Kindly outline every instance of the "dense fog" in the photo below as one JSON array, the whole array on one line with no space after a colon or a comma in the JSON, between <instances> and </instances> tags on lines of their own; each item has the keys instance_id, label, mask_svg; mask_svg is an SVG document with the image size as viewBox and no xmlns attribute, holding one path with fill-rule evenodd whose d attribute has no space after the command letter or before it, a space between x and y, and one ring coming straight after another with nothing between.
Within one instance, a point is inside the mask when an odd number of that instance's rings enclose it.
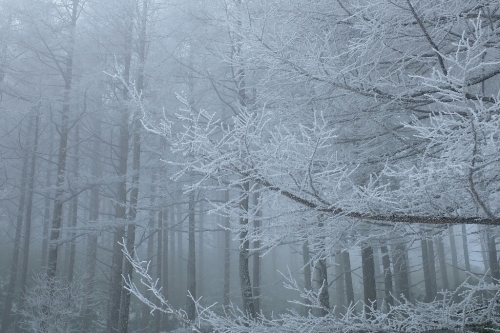
<instances>
[{"instance_id":1,"label":"dense fog","mask_svg":"<svg viewBox=\"0 0 500 333\"><path fill-rule=\"evenodd\" d=\"M0 333L139 332L295 333L300 332L496 332L500 330L500 271L497 244L500 228L500 51L500 1L460 0L314 0L0 0Z\"/></svg>"}]
</instances>

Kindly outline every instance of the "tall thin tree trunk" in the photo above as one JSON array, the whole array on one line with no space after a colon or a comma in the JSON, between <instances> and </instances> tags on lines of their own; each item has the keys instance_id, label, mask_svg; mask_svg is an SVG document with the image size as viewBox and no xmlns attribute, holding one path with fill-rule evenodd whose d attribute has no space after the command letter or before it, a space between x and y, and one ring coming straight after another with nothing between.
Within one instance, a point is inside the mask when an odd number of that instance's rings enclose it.
<instances>
[{"instance_id":1,"label":"tall thin tree trunk","mask_svg":"<svg viewBox=\"0 0 500 333\"><path fill-rule=\"evenodd\" d=\"M471 271L469 254L468 245L467 234L466 225L464 224L462 224L462 235L463 249L465 266L465 270L466 272L470 272Z\"/></svg>"},{"instance_id":2,"label":"tall thin tree trunk","mask_svg":"<svg viewBox=\"0 0 500 333\"><path fill-rule=\"evenodd\" d=\"M277 270L278 272L277 265L277 249L275 248L270 251L270 252L272 264L272 281L277 281Z\"/></svg>"},{"instance_id":3,"label":"tall thin tree trunk","mask_svg":"<svg viewBox=\"0 0 500 333\"><path fill-rule=\"evenodd\" d=\"M435 260L435 254L434 250L433 241L432 240L428 240L427 242L428 250L429 261L428 261L430 273L430 279L432 294L432 299L435 299L437 295L437 283L436 279L437 277L436 273Z\"/></svg>"},{"instance_id":4,"label":"tall thin tree trunk","mask_svg":"<svg viewBox=\"0 0 500 333\"><path fill-rule=\"evenodd\" d=\"M122 89L122 96L123 100L120 127L118 166L117 173L120 179L118 185L117 193L115 218L119 224L123 224L127 219L126 213L127 203L127 196L126 181L128 161L129 127L129 109L127 105L129 98L129 94L128 85L130 81L130 76L132 52L132 37L133 25L132 18L128 18L127 27L124 37L124 66L123 79L125 83ZM122 297L122 282L123 264L123 257L122 246L119 244L124 241L125 231L125 226L118 226L115 230L113 244L113 251L111 267L110 288L110 295L108 317L108 333L121 332L122 326L120 326Z\"/></svg>"},{"instance_id":5,"label":"tall thin tree trunk","mask_svg":"<svg viewBox=\"0 0 500 333\"><path fill-rule=\"evenodd\" d=\"M119 328L122 278L122 267L123 255L120 243L123 242L125 234L125 226L118 226L115 230L113 242L113 251L111 267L110 292L110 303L108 329L109 333L117 332ZM121 178L118 185L116 209L115 216L118 224L123 224L126 219L126 181L128 149L128 116L124 113L122 120L122 124L120 130L120 152L118 173Z\"/></svg>"},{"instance_id":6,"label":"tall thin tree trunk","mask_svg":"<svg viewBox=\"0 0 500 333\"><path fill-rule=\"evenodd\" d=\"M35 127L33 148L31 154L30 171L28 185L28 198L26 208L26 214L24 234L23 255L21 271L19 303L18 308L18 313L25 309L24 308L25 298L24 298L27 285L28 267L29 256L31 237L32 213L35 182L36 161L37 157L38 149L39 132L40 118L38 107L36 105ZM19 317L13 330L15 333L19 332L20 326L18 322Z\"/></svg>"},{"instance_id":7,"label":"tall thin tree trunk","mask_svg":"<svg viewBox=\"0 0 500 333\"><path fill-rule=\"evenodd\" d=\"M340 251L335 254L335 267L336 297L336 306L335 311L338 316L343 313L345 309L345 285L344 272L343 257Z\"/></svg>"},{"instance_id":8,"label":"tall thin tree trunk","mask_svg":"<svg viewBox=\"0 0 500 333\"><path fill-rule=\"evenodd\" d=\"M71 231L70 231L72 223L72 213L73 209L72 200L68 200L65 206L66 210L63 214L63 224L66 220L66 226L63 226L63 234L60 248L59 249L59 261L58 265L60 268L58 272L58 275L67 279L68 275L69 260L70 248L71 248L70 243L72 243L68 241L71 237ZM67 194L71 195L70 192Z\"/></svg>"},{"instance_id":9,"label":"tall thin tree trunk","mask_svg":"<svg viewBox=\"0 0 500 333\"><path fill-rule=\"evenodd\" d=\"M95 231L91 231L87 238L87 245L86 272L84 280L84 289L86 294L91 298L94 293L97 256L98 235ZM100 140L102 124L100 119L96 119L94 122L94 128L92 150L93 159L92 159L91 172L93 179L99 179L101 176L100 171L101 167L100 152ZM90 225L95 225L99 217L100 207L100 186L93 186L90 191L89 218ZM82 328L84 332L89 332L92 324L93 308L87 305L83 310Z\"/></svg>"},{"instance_id":10,"label":"tall thin tree trunk","mask_svg":"<svg viewBox=\"0 0 500 333\"><path fill-rule=\"evenodd\" d=\"M157 210L156 187L157 171L156 169L152 171L151 176L150 197L149 218L147 230L147 260L153 262L154 252L154 240L156 234L161 235L160 225L159 225L161 217L160 216L156 219ZM142 304L141 325L141 329L145 330L149 330L150 312L150 307L145 303ZM161 259L162 253L157 251L156 256L156 274L161 284ZM153 327L156 331L157 321L159 324L161 315L159 314L153 318L155 323ZM151 299L151 292L147 289L145 293L146 299ZM153 264L148 266L150 276L153 276ZM161 215L161 209L157 215ZM161 237L158 237L158 241L161 241ZM158 221L158 225L154 224Z\"/></svg>"},{"instance_id":11,"label":"tall thin tree trunk","mask_svg":"<svg viewBox=\"0 0 500 333\"><path fill-rule=\"evenodd\" d=\"M489 261L487 247L486 243L488 242L486 241L487 235L487 228L485 227L479 226L480 231L479 234L480 243L481 249L481 253L483 261L484 267L484 274L486 274L490 272ZM486 277L487 279L491 279L491 275L489 273ZM491 280L487 281L491 283Z\"/></svg>"},{"instance_id":12,"label":"tall thin tree trunk","mask_svg":"<svg viewBox=\"0 0 500 333\"><path fill-rule=\"evenodd\" d=\"M185 271L186 273L186 266L184 266L185 261L184 250L183 246L184 234L183 207L182 203L177 204L177 245L176 256L177 268L175 271L177 272L176 277L175 285L183 285L186 280ZM182 297L186 297L183 288L177 288L178 294L176 298L180 300Z\"/></svg>"},{"instance_id":13,"label":"tall thin tree trunk","mask_svg":"<svg viewBox=\"0 0 500 333\"><path fill-rule=\"evenodd\" d=\"M177 258L176 247L176 231L175 233L176 225L176 218L175 213L176 209L179 210L179 207L176 208L176 205L172 203L170 211L170 215L169 232L170 236L169 245L169 256L167 259L167 263L169 266L169 272L176 272L176 274L171 274L169 280L170 286L173 286L175 282L176 284L178 272L176 269L176 262ZM170 288L171 292L170 294L173 296L175 295L174 288Z\"/></svg>"},{"instance_id":14,"label":"tall thin tree trunk","mask_svg":"<svg viewBox=\"0 0 500 333\"><path fill-rule=\"evenodd\" d=\"M325 316L330 309L328 274L327 265L326 259L322 258L317 261L315 266L317 279L318 294L318 298L320 306L319 313L320 316ZM325 249L325 237L320 235L320 242L319 249ZM324 227L323 220L323 216L319 217L318 227L320 230ZM276 269L275 265L272 267Z\"/></svg>"},{"instance_id":15,"label":"tall thin tree trunk","mask_svg":"<svg viewBox=\"0 0 500 333\"><path fill-rule=\"evenodd\" d=\"M375 311L377 308L376 290L375 271L375 264L373 256L373 249L370 245L366 247L362 248L361 258L362 262L363 282L363 286L365 309L366 314L371 312L371 306Z\"/></svg>"},{"instance_id":16,"label":"tall thin tree trunk","mask_svg":"<svg viewBox=\"0 0 500 333\"><path fill-rule=\"evenodd\" d=\"M436 247L438 251L438 259L440 267L441 282L442 288L442 289L447 290L449 289L447 270L446 260L443 241L442 242L442 237L441 235L437 238L435 238Z\"/></svg>"},{"instance_id":17,"label":"tall thin tree trunk","mask_svg":"<svg viewBox=\"0 0 500 333\"><path fill-rule=\"evenodd\" d=\"M453 227L451 224L448 228L449 233L450 245L450 249L452 261L453 281L452 289L456 289L460 283L459 276L458 265L457 252Z\"/></svg>"},{"instance_id":18,"label":"tall thin tree trunk","mask_svg":"<svg viewBox=\"0 0 500 333\"><path fill-rule=\"evenodd\" d=\"M312 291L312 277L310 257L309 244L308 240L307 240L303 243L302 250L304 269L304 286L305 290L310 291ZM304 301L305 306L304 309L304 316L307 316L311 308L307 306L312 304L309 298L305 298Z\"/></svg>"},{"instance_id":19,"label":"tall thin tree trunk","mask_svg":"<svg viewBox=\"0 0 500 333\"><path fill-rule=\"evenodd\" d=\"M134 115L133 126L134 130L133 135L133 157L132 166L133 170L132 181L132 187L130 195L130 204L128 220L130 221L127 231L127 241L126 245L129 253L133 254L135 250L135 221L137 217L137 207L139 191L141 140L141 134L142 124L139 116L136 111ZM136 92L139 94L139 98L143 98L145 83L145 78L144 74L146 59L146 52L147 42L146 38L147 32L147 25L149 5L149 0L142 0L142 7L140 11L139 25L138 70L135 85ZM128 333L128 328L130 301L131 293L123 288L120 313L120 333ZM124 266L124 272L128 279L132 280L133 270L133 266L129 261L125 261ZM133 29L131 27L131 35Z\"/></svg>"},{"instance_id":20,"label":"tall thin tree trunk","mask_svg":"<svg viewBox=\"0 0 500 333\"><path fill-rule=\"evenodd\" d=\"M162 293L166 300L169 298L168 281L169 277L168 276L169 273L168 268L169 252L168 225L168 211L165 209L160 209L158 216L157 248L157 277L161 282ZM162 314L157 316L158 317L155 321L155 333L159 333L162 329L167 330L168 320L168 314Z\"/></svg>"},{"instance_id":21,"label":"tall thin tree trunk","mask_svg":"<svg viewBox=\"0 0 500 333\"><path fill-rule=\"evenodd\" d=\"M61 123L58 131L60 135L58 159L57 166L58 166L55 198L49 247L47 271L47 275L49 282L51 297L53 292L53 280L56 276L57 271L58 259L60 231L62 223L63 211L63 207L65 200L66 189L64 188L66 175L67 161L67 150L69 131L70 96L72 87L73 57L73 52L78 6L79 0L72 0L72 8L70 28L70 46L66 58L66 67L64 73L61 73L65 82L65 86L63 100L63 106L61 114ZM42 320L41 327L41 331L45 332L47 328L47 323ZM50 309L44 306L44 312L47 317L50 313Z\"/></svg>"},{"instance_id":22,"label":"tall thin tree trunk","mask_svg":"<svg viewBox=\"0 0 500 333\"><path fill-rule=\"evenodd\" d=\"M381 262L380 253L376 247L372 246L374 265L376 289L376 293L377 305L381 304L383 300L384 296L383 291L383 286L384 282L381 267Z\"/></svg>"},{"instance_id":23,"label":"tall thin tree trunk","mask_svg":"<svg viewBox=\"0 0 500 333\"><path fill-rule=\"evenodd\" d=\"M198 276L197 289L197 294L199 298L203 296L205 281L204 277L205 271L204 263L205 263L204 253L206 249L204 247L204 221L205 217L204 206L204 200L201 200L199 207L199 212L198 223L199 227L198 236L198 254L197 259L198 267L197 272Z\"/></svg>"},{"instance_id":24,"label":"tall thin tree trunk","mask_svg":"<svg viewBox=\"0 0 500 333\"><path fill-rule=\"evenodd\" d=\"M412 280L412 276L410 268L411 266L408 248L407 249L405 245L404 260L405 258L405 266L407 274L405 275L406 279L407 292L411 300L411 286L413 285Z\"/></svg>"},{"instance_id":25,"label":"tall thin tree trunk","mask_svg":"<svg viewBox=\"0 0 500 333\"><path fill-rule=\"evenodd\" d=\"M500 283L500 271L497 254L496 245L496 238L493 233L493 232L489 226L488 225L487 243L489 263L490 270L490 274L492 278L492 282L496 284Z\"/></svg>"},{"instance_id":26,"label":"tall thin tree trunk","mask_svg":"<svg viewBox=\"0 0 500 333\"><path fill-rule=\"evenodd\" d=\"M157 235L156 254L156 278L160 283L161 291L164 296L167 297L164 283L163 272L163 223L163 211L161 208L158 213L157 228L156 237ZM152 331L155 333L160 333L163 319L164 319L164 314L160 313L154 317L154 327Z\"/></svg>"},{"instance_id":27,"label":"tall thin tree trunk","mask_svg":"<svg viewBox=\"0 0 500 333\"><path fill-rule=\"evenodd\" d=\"M75 196L72 200L71 229L72 227L69 258L68 273L68 280L70 284L73 282L76 253L76 230L78 219L78 195ZM78 178L80 165L79 160L79 127L78 124L75 128L75 157L73 174L76 179Z\"/></svg>"},{"instance_id":28,"label":"tall thin tree trunk","mask_svg":"<svg viewBox=\"0 0 500 333\"><path fill-rule=\"evenodd\" d=\"M224 228L225 226L224 235L224 273L223 296L223 303L224 307L229 306L230 298L230 272L231 242L230 219L228 215L224 219ZM229 190L226 190L224 199L226 203L229 201Z\"/></svg>"},{"instance_id":29,"label":"tall thin tree trunk","mask_svg":"<svg viewBox=\"0 0 500 333\"><path fill-rule=\"evenodd\" d=\"M66 68L64 74L65 87L63 101L63 107L61 117L59 151L58 157L57 186L54 205L53 216L49 248L47 274L49 279L55 278L57 269L58 250L59 248L58 241L60 237L60 228L61 228L64 197L66 190L64 187L67 159L67 151L69 128L70 96L72 87L73 65L73 51L75 39L75 33L76 23L78 16L78 12L79 0L72 0L72 8L70 28L70 48L66 57ZM46 331L46 322L42 322L42 331Z\"/></svg>"},{"instance_id":30,"label":"tall thin tree trunk","mask_svg":"<svg viewBox=\"0 0 500 333\"><path fill-rule=\"evenodd\" d=\"M7 295L4 304L2 318L2 324L0 328L0 333L6 333L11 323L11 319L12 305L15 293L18 273L20 248L21 246L21 240L24 212L25 210L28 175L29 153L27 146L29 145L29 141L27 141L25 149L23 159L21 175L20 194L16 223L16 226L14 240L14 246L12 258L9 283L7 291ZM33 117L30 117L28 128L28 133L31 133L33 120Z\"/></svg>"},{"instance_id":31,"label":"tall thin tree trunk","mask_svg":"<svg viewBox=\"0 0 500 333\"><path fill-rule=\"evenodd\" d=\"M129 224L127 230L126 246L129 253L133 255L135 250L135 237L136 229L137 207L139 195L140 162L141 144L141 137L140 133L142 128L142 124L136 114L134 122L133 149L132 168L133 168L132 183L132 188L130 194L130 206L128 216ZM120 312L120 333L127 333L128 329L130 302L131 294L128 290L122 289L122 296ZM133 266L127 259L124 263L124 275L130 280L132 279L133 271ZM142 87L138 87L141 88L138 92L142 92Z\"/></svg>"},{"instance_id":32,"label":"tall thin tree trunk","mask_svg":"<svg viewBox=\"0 0 500 333\"><path fill-rule=\"evenodd\" d=\"M245 181L242 186L242 198L240 205L245 215L240 217L240 230L239 273L244 312L251 317L255 318L255 310L249 268L249 242L247 238L248 233L249 197L249 182ZM233 51L231 55L235 64L233 70L233 78L236 88L239 105L242 109L247 107L246 80L246 74L242 56L243 46L241 37L242 25L241 17L242 13L242 0L236 0L234 1L237 18L237 33L233 36L236 38L232 42Z\"/></svg>"},{"instance_id":33,"label":"tall thin tree trunk","mask_svg":"<svg viewBox=\"0 0 500 333\"><path fill-rule=\"evenodd\" d=\"M346 298L346 303L348 307L353 306L354 304L354 292L353 285L351 268L350 255L348 251L344 251L343 254L344 274L345 278Z\"/></svg>"},{"instance_id":34,"label":"tall thin tree trunk","mask_svg":"<svg viewBox=\"0 0 500 333\"><path fill-rule=\"evenodd\" d=\"M426 239L422 239L421 242L421 247L422 261L424 277L425 291L425 296L424 300L425 302L429 302L433 300L433 295L431 278L431 271L429 263L429 254L428 250L429 248L427 244L428 241Z\"/></svg>"},{"instance_id":35,"label":"tall thin tree trunk","mask_svg":"<svg viewBox=\"0 0 500 333\"><path fill-rule=\"evenodd\" d=\"M189 194L188 238L188 251L187 274L187 287L186 310L187 315L190 320L194 320L196 313L196 309L194 300L196 299L196 269L195 234L195 198L194 196L195 194L192 190Z\"/></svg>"},{"instance_id":36,"label":"tall thin tree trunk","mask_svg":"<svg viewBox=\"0 0 500 333\"><path fill-rule=\"evenodd\" d=\"M247 239L248 231L249 187L249 182L245 181L242 187L242 199L240 203L244 215L240 217L240 232L239 236L240 240L239 263L239 272L244 314L245 313L254 319L256 314L254 306L251 281L250 282L249 261L249 240Z\"/></svg>"},{"instance_id":37,"label":"tall thin tree trunk","mask_svg":"<svg viewBox=\"0 0 500 333\"><path fill-rule=\"evenodd\" d=\"M317 277L318 297L321 308L318 315L323 316L327 315L330 309L329 294L328 286L329 286L328 280L328 276L326 259L321 259L317 261L315 268L316 268Z\"/></svg>"},{"instance_id":38,"label":"tall thin tree trunk","mask_svg":"<svg viewBox=\"0 0 500 333\"><path fill-rule=\"evenodd\" d=\"M170 279L169 262L171 258L170 254L169 243L169 234L173 232L168 227L169 223L168 218L168 213L169 213L167 209L165 209L162 214L163 226L162 234L163 238L163 250L164 248L163 257L163 269L162 275L163 279L162 286L164 295L167 300L170 296L170 291L169 287ZM168 315L164 314L162 321L162 325L166 331L170 330L169 323Z\"/></svg>"},{"instance_id":39,"label":"tall thin tree trunk","mask_svg":"<svg viewBox=\"0 0 500 333\"><path fill-rule=\"evenodd\" d=\"M59 131L60 135L58 160L57 183L57 187L55 197L50 239L48 256L47 275L50 291L50 298L54 294L54 281L57 270L60 231L62 220L63 207L66 190L64 187L66 170L68 137L69 131L69 122L70 104L73 74L73 65L76 24L78 17L79 0L72 0L71 6L70 35L69 46L65 61L66 68L62 74L65 84L61 117L61 123ZM44 319L40 324L40 331L43 333L47 332L48 324ZM49 317L51 310L48 306L44 306L43 311L45 319Z\"/></svg>"},{"instance_id":40,"label":"tall thin tree trunk","mask_svg":"<svg viewBox=\"0 0 500 333\"><path fill-rule=\"evenodd\" d=\"M108 333L114 333L119 331L120 310L122 287L122 269L123 255L120 243L124 242L125 230L125 226L118 226L115 230L113 242L113 251L111 267L110 288L110 304L108 326ZM125 146L123 146L126 137L128 142L128 131L122 128L121 132L121 141L119 168L118 174L122 177L118 185L116 209L115 216L118 224L123 224L126 219L126 178L125 180L127 165L128 143L126 145L127 149L124 151Z\"/></svg>"},{"instance_id":41,"label":"tall thin tree trunk","mask_svg":"<svg viewBox=\"0 0 500 333\"><path fill-rule=\"evenodd\" d=\"M120 317L119 324L120 329L119 332L127 333L128 331L129 318L130 306L130 301L131 295L129 291L122 288L121 293ZM131 255L135 255L135 239L136 227L133 222L127 226L126 243L125 245ZM132 281L133 267L131 263L127 261L124 261L123 276Z\"/></svg>"},{"instance_id":42,"label":"tall thin tree trunk","mask_svg":"<svg viewBox=\"0 0 500 333\"><path fill-rule=\"evenodd\" d=\"M393 261L394 273L396 277L395 282L396 295L400 300L405 299L410 301L409 279L407 259L406 253L407 251L405 244L400 243L395 245L393 252Z\"/></svg>"},{"instance_id":43,"label":"tall thin tree trunk","mask_svg":"<svg viewBox=\"0 0 500 333\"><path fill-rule=\"evenodd\" d=\"M44 207L43 232L42 249L42 254L41 263L43 269L47 263L48 250L49 236L50 214L51 213L50 206L50 197L53 192L49 189L52 183L52 173L53 147L54 143L53 136L53 126L50 127L49 142L49 153L46 173L46 177L45 186L47 190L45 192Z\"/></svg>"},{"instance_id":44,"label":"tall thin tree trunk","mask_svg":"<svg viewBox=\"0 0 500 333\"><path fill-rule=\"evenodd\" d=\"M261 247L260 241L256 240L253 245L254 249L253 258L253 290L254 304L255 312L258 313L260 312L260 291L261 269L261 264L259 248ZM260 232L261 221L261 217L262 213L260 209L260 194L256 191L253 195L253 204L257 210L255 214L255 218L253 222L253 225L255 232Z\"/></svg>"},{"instance_id":45,"label":"tall thin tree trunk","mask_svg":"<svg viewBox=\"0 0 500 333\"><path fill-rule=\"evenodd\" d=\"M384 289L385 295L384 299L387 306L392 307L394 304L394 300L392 295L393 293L393 285L391 267L389 253L387 246L383 245L382 247L381 245L382 262L384 273L383 271L384 281Z\"/></svg>"}]
</instances>

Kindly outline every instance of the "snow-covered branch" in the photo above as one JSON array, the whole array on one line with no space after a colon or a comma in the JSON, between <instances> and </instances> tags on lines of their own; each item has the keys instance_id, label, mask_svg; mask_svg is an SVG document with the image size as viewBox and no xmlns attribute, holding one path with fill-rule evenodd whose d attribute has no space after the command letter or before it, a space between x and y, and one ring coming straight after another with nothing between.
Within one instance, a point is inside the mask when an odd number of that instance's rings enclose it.
<instances>
[{"instance_id":1,"label":"snow-covered branch","mask_svg":"<svg viewBox=\"0 0 500 333\"><path fill-rule=\"evenodd\" d=\"M159 285L148 273L148 263L132 257L124 247L124 254L139 275L141 284L151 293L153 299L148 299L129 278L125 278L125 288L150 307L152 314L156 311L171 314L193 330L200 333L207 327L216 332L225 333L243 332L248 333L268 332L279 333L312 332L344 332L360 333L379 332L394 333L433 332L441 330L472 332L479 327L493 327L500 327L499 309L500 305L500 289L498 284L489 283L484 280L471 277L460 285L456 291L442 291L437 299L429 303L418 302L412 303L405 300L396 302L394 306L387 305L378 310L375 306L362 307L370 311L356 312L356 303L346 307L344 315L335 315L334 309L328 310L326 316L320 317L313 315L312 308L321 308L318 298L320 293L304 290L291 275L285 276L285 287L298 293L300 297L311 301L307 306L311 309L305 317L293 309L284 314L269 317L259 314L254 320L233 304L221 311L215 311L215 304L204 308L199 302L195 302L198 316L196 323L189 321L184 311L173 308L162 294ZM304 306L300 301L289 301ZM455 301L457 294L462 301Z\"/></svg>"}]
</instances>

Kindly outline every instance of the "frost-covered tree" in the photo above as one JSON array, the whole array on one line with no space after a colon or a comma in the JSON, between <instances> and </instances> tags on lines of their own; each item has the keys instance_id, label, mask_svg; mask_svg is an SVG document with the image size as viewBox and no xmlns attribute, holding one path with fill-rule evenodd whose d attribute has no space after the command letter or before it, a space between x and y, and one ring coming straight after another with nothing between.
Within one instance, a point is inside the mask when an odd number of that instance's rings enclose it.
<instances>
[{"instance_id":1,"label":"frost-covered tree","mask_svg":"<svg viewBox=\"0 0 500 333\"><path fill-rule=\"evenodd\" d=\"M23 318L20 324L26 331L37 333L44 329L50 332L84 332L81 326L81 310L95 305L95 300L92 295L85 292L85 284L81 278L77 278L71 283L65 280L60 279L56 280L51 280L45 276L37 276L32 287L29 288L24 296L26 304L26 306L22 311ZM47 312L45 307L50 307L51 311Z\"/></svg>"},{"instance_id":2,"label":"frost-covered tree","mask_svg":"<svg viewBox=\"0 0 500 333\"><path fill-rule=\"evenodd\" d=\"M374 242L383 239L400 251L402 242L421 237L408 226L417 222L433 229L436 225L461 224L479 224L494 226L498 224L497 182L498 160L498 54L496 49L499 2L458 1L395 1L369 0L345 3L289 1L247 5L241 43L247 52L245 65L259 72L255 104L251 108L241 104L238 114L228 121L215 112L193 109L188 100L181 99L185 106L178 116L185 129L173 136L169 120L159 124L147 116L145 123L152 131L166 136L173 144L174 151L193 157L181 164L183 173L198 173L202 180L185 190L200 188L214 190L213 179L217 181L217 191L257 184L248 191L258 192L274 207L273 214L290 217L286 219L270 219L265 231L239 226L243 240L258 241L265 247L272 247L290 238L302 239L306 236L318 262L352 246L361 246L366 258L371 258ZM243 194L224 204L214 203L216 213L255 220L254 212L242 206ZM365 320L378 320L380 313L371 295L372 288L365 289L365 311L374 313ZM493 232L489 242L491 274L496 279L499 273ZM494 296L477 308L496 306ZM366 285L373 270L366 266L363 271ZM452 309L454 304L444 302L441 309ZM424 305L418 303L412 311L419 312ZM431 303L430 308L439 309L438 303ZM495 287L479 283L486 289Z\"/></svg>"}]
</instances>

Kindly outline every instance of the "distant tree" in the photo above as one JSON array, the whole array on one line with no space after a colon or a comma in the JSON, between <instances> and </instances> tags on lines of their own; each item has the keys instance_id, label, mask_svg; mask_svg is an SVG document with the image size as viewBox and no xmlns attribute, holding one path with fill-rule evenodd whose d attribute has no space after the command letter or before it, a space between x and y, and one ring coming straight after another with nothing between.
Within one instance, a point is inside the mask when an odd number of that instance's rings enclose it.
<instances>
[{"instance_id":1,"label":"distant tree","mask_svg":"<svg viewBox=\"0 0 500 333\"><path fill-rule=\"evenodd\" d=\"M7 293L3 309L2 320L2 324L0 329L2 333L6 333L11 323L12 306L15 296L16 286L18 278L18 272L20 260L21 240L22 231L26 202L27 188L28 179L29 157L30 156L28 147L30 142L28 140L25 144L23 155L21 176L20 193L16 223L14 242L14 246L10 271L10 276ZM28 132L32 131L34 117L32 115L29 120L28 128Z\"/></svg>"}]
</instances>

